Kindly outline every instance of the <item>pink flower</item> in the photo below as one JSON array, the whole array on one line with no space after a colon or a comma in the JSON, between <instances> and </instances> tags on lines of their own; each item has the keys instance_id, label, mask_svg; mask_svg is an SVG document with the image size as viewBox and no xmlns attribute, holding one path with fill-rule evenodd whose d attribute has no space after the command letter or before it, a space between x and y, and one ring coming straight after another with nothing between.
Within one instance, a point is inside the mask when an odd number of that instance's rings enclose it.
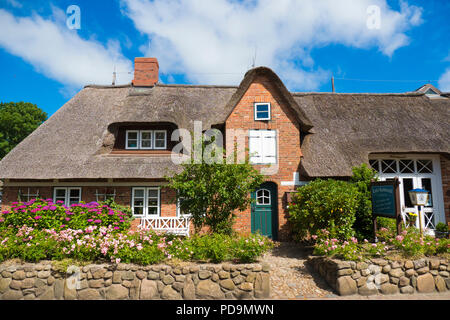
<instances>
[{"instance_id":1,"label":"pink flower","mask_svg":"<svg viewBox=\"0 0 450 320\"><path fill-rule=\"evenodd\" d=\"M65 219L66 221L70 221L71 219L67 217Z\"/></svg>"},{"instance_id":2,"label":"pink flower","mask_svg":"<svg viewBox=\"0 0 450 320\"><path fill-rule=\"evenodd\" d=\"M315 241L318 237L317 235L312 235L312 237Z\"/></svg>"},{"instance_id":3,"label":"pink flower","mask_svg":"<svg viewBox=\"0 0 450 320\"><path fill-rule=\"evenodd\" d=\"M404 236L398 235L396 238L397 241L403 241L404 238L402 237Z\"/></svg>"},{"instance_id":4,"label":"pink flower","mask_svg":"<svg viewBox=\"0 0 450 320\"><path fill-rule=\"evenodd\" d=\"M102 221L98 219L94 220L94 223L101 223Z\"/></svg>"},{"instance_id":5,"label":"pink flower","mask_svg":"<svg viewBox=\"0 0 450 320\"><path fill-rule=\"evenodd\" d=\"M37 220L41 219L43 217L39 216L35 216L34 219Z\"/></svg>"}]
</instances>

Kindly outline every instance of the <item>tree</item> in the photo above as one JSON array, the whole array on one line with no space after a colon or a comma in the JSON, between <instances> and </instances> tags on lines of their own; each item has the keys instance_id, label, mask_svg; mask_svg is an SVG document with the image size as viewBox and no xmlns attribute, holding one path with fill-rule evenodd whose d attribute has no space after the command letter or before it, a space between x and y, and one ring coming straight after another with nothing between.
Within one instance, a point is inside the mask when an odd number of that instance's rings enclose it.
<instances>
[{"instance_id":1,"label":"tree","mask_svg":"<svg viewBox=\"0 0 450 320\"><path fill-rule=\"evenodd\" d=\"M353 227L356 233L357 238L362 239L369 239L373 237L373 224L372 211L371 196L370 185L371 181L377 179L377 172L369 167L365 164L363 164L359 167L353 167L351 181L358 189L358 204L356 212L356 218Z\"/></svg>"},{"instance_id":2,"label":"tree","mask_svg":"<svg viewBox=\"0 0 450 320\"><path fill-rule=\"evenodd\" d=\"M10 102L8 103L0 103L0 158L2 158L47 119L47 113L46 113L34 104L25 102Z\"/></svg>"},{"instance_id":3,"label":"tree","mask_svg":"<svg viewBox=\"0 0 450 320\"><path fill-rule=\"evenodd\" d=\"M220 161L205 161L202 159L201 163L195 163L193 159L186 163L181 164L184 170L180 173L167 178L169 181L169 186L177 191L178 199L180 199L180 209L184 212L191 214L194 226L197 232L204 226L208 226L210 232L226 234L231 234L235 216L235 210L245 210L251 202L250 193L256 189L263 181L262 175L248 163L248 158L245 163L239 164L235 163L229 164L223 156ZM209 144L202 143L202 153L207 149Z\"/></svg>"}]
</instances>

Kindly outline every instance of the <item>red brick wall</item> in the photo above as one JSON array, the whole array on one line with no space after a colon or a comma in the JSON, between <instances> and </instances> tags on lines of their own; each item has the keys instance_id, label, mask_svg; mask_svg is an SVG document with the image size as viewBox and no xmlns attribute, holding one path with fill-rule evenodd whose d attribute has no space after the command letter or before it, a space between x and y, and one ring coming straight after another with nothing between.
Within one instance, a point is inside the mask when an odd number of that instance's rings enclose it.
<instances>
[{"instance_id":1,"label":"red brick wall","mask_svg":"<svg viewBox=\"0 0 450 320\"><path fill-rule=\"evenodd\" d=\"M441 156L440 159L441 170L442 180L443 189L444 205L445 215L447 224L450 226L450 159L449 157Z\"/></svg>"},{"instance_id":2,"label":"red brick wall","mask_svg":"<svg viewBox=\"0 0 450 320\"><path fill-rule=\"evenodd\" d=\"M272 83L263 77L256 79L250 86L226 122L226 129L244 129L247 135L249 129L255 129L278 130L278 173L266 177L265 181L271 181L277 184L278 188L278 238L285 241L289 236L289 229L287 225L287 213L284 193L293 189L293 186L281 186L281 181L292 181L294 172L298 172L301 157L300 142L300 128L293 111L287 106L281 103L281 99ZM271 121L254 121L254 102L271 102ZM249 207L247 210L238 213L236 222L235 229L241 232L251 232L251 211ZM245 148L248 148L248 135L245 140ZM259 169L262 165L255 165ZM227 146L229 152L229 146Z\"/></svg>"},{"instance_id":3,"label":"red brick wall","mask_svg":"<svg viewBox=\"0 0 450 320\"><path fill-rule=\"evenodd\" d=\"M119 204L127 206L131 206L132 195L131 194L132 186L127 186L107 187L105 192L105 187L86 186L82 188L82 195L81 200L87 202L96 201L96 192L101 193L113 193L115 188L116 194L115 201ZM176 205L175 201L176 193L175 191L166 187L162 187L160 192L161 202L161 216L176 216ZM24 193L28 193L28 188L25 184L23 187L13 187L5 186L3 189L2 210L6 210L10 208L12 202L18 201L18 194L19 188ZM53 199L53 187L49 186L45 186L43 187L30 187L30 193L36 193L39 189L39 198L45 199L49 198ZM133 221L133 226L137 226L140 222L139 218Z\"/></svg>"}]
</instances>

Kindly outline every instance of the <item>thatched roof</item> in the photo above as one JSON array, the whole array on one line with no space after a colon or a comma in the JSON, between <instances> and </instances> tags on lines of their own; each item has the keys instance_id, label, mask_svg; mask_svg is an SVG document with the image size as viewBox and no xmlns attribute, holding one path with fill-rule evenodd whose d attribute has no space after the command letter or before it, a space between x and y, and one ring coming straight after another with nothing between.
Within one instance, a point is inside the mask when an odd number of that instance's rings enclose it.
<instances>
[{"instance_id":1,"label":"thatched roof","mask_svg":"<svg viewBox=\"0 0 450 320\"><path fill-rule=\"evenodd\" d=\"M388 94L350 94L328 93L294 93L294 98L314 124L313 133L306 136L302 145L302 152L304 157L301 162L301 174L308 177L342 177L351 175L351 168L368 162L368 154L373 153L450 153L450 99L430 99L422 93Z\"/></svg>"},{"instance_id":2,"label":"thatched roof","mask_svg":"<svg viewBox=\"0 0 450 320\"><path fill-rule=\"evenodd\" d=\"M193 129L193 120L202 120L204 129L214 124L223 122L228 112L224 112L224 107L236 90L236 87L202 86L180 86L158 85L152 88L136 88L129 86L110 87L106 86L87 86L55 113L43 124L0 161L0 178L19 179L63 179L96 178L162 178L167 173L180 169L171 162L170 156L129 156L108 154L114 143L114 135L107 129L111 124L119 122L171 122L182 128Z\"/></svg>"},{"instance_id":3,"label":"thatched roof","mask_svg":"<svg viewBox=\"0 0 450 320\"><path fill-rule=\"evenodd\" d=\"M203 130L224 122L255 77L264 76L273 83L284 103L288 104L295 112L303 132L308 132L302 145L301 173L306 176L351 176L351 167L368 161L368 154L374 152L424 152L449 153L449 113L450 99L429 99L423 93L387 94L289 93L279 78L269 68L259 67L249 71L239 86L161 85L145 88L129 86L87 86L61 108L3 159L0 163L0 179L99 179L103 178L126 179L158 179L181 168L172 163L170 156L133 155L111 154L115 139L112 129L119 123L137 123L160 122L171 123L180 128L193 129L193 121L202 120Z\"/></svg>"}]
</instances>

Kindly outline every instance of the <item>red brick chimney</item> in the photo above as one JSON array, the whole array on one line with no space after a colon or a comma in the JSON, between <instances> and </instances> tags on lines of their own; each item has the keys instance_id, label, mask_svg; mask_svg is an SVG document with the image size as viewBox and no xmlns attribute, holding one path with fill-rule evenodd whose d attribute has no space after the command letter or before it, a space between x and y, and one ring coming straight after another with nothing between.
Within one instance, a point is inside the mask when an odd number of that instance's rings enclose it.
<instances>
[{"instance_id":1,"label":"red brick chimney","mask_svg":"<svg viewBox=\"0 0 450 320\"><path fill-rule=\"evenodd\" d=\"M133 86L153 86L157 83L159 74L159 65L157 59L153 58L137 57L134 62L135 62L134 78L132 81Z\"/></svg>"}]
</instances>

